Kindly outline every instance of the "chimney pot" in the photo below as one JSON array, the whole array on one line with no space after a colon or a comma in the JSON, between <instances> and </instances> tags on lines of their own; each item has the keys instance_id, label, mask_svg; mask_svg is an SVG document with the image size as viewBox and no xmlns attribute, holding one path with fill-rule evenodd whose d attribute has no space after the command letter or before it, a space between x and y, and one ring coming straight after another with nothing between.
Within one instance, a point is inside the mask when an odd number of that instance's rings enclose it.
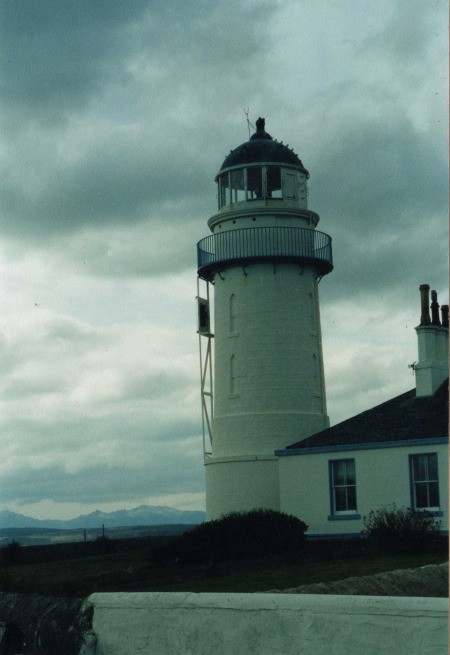
<instances>
[{"instance_id":1,"label":"chimney pot","mask_svg":"<svg viewBox=\"0 0 450 655\"><path fill-rule=\"evenodd\" d=\"M430 288L428 284L421 284L419 288L421 296L421 315L420 324L421 326L426 325L430 325L431 322L429 310L429 290Z\"/></svg>"},{"instance_id":2,"label":"chimney pot","mask_svg":"<svg viewBox=\"0 0 450 655\"><path fill-rule=\"evenodd\" d=\"M442 305L441 307L442 321L442 326L448 328L449 326L449 306L447 305Z\"/></svg>"},{"instance_id":3,"label":"chimney pot","mask_svg":"<svg viewBox=\"0 0 450 655\"><path fill-rule=\"evenodd\" d=\"M437 293L434 289L431 292L431 321L433 325L440 325L439 309L439 305L437 299Z\"/></svg>"}]
</instances>

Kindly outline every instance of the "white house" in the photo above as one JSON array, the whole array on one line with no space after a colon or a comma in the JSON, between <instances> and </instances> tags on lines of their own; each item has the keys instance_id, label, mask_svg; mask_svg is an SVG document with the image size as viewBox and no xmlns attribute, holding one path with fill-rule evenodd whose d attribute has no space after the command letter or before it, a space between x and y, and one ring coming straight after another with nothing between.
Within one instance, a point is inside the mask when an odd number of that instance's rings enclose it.
<instances>
[{"instance_id":1,"label":"white house","mask_svg":"<svg viewBox=\"0 0 450 655\"><path fill-rule=\"evenodd\" d=\"M363 519L369 512L392 504L430 512L440 517L442 531L448 530L448 306L442 306L442 320L439 319L436 293L432 292L432 317L429 316L428 285L421 285L422 309L421 323L416 329L418 334L419 360L414 366L417 387L371 409L276 452L279 458L280 506L283 511L297 516L309 524L309 536L359 534L363 528Z\"/></svg>"}]
</instances>

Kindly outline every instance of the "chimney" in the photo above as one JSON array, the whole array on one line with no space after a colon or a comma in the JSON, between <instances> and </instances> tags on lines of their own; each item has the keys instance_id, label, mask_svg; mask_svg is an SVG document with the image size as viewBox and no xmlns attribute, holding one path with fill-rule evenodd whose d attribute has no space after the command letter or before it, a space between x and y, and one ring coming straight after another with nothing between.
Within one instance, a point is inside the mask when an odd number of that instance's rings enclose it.
<instances>
[{"instance_id":1,"label":"chimney","mask_svg":"<svg viewBox=\"0 0 450 655\"><path fill-rule=\"evenodd\" d=\"M441 307L442 319L441 324L439 313L439 305L437 299L437 293L434 289L431 293L431 319L430 315L429 292L430 287L426 284L420 285L421 307L420 325L416 329L418 340L418 361L414 368L416 376L416 396L432 396L448 377L448 304Z\"/></svg>"},{"instance_id":2,"label":"chimney","mask_svg":"<svg viewBox=\"0 0 450 655\"><path fill-rule=\"evenodd\" d=\"M428 325L432 322L430 320L429 307L429 290L430 288L428 284L423 284L419 286L421 297L421 314L420 325Z\"/></svg>"}]
</instances>

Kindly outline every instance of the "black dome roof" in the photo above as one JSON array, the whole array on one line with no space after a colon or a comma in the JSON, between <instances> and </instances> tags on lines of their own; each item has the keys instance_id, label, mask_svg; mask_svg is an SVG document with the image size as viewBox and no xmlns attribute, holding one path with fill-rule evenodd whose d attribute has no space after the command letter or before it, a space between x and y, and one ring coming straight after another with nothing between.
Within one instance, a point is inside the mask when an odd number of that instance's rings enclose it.
<instances>
[{"instance_id":1,"label":"black dome roof","mask_svg":"<svg viewBox=\"0 0 450 655\"><path fill-rule=\"evenodd\" d=\"M256 122L256 131L249 140L230 152L230 153L225 159L221 167L221 171L228 168L243 165L262 162L270 162L290 165L300 169L309 179L309 173L304 167L298 156L287 146L273 139L272 136L265 131L265 118L259 118Z\"/></svg>"}]
</instances>

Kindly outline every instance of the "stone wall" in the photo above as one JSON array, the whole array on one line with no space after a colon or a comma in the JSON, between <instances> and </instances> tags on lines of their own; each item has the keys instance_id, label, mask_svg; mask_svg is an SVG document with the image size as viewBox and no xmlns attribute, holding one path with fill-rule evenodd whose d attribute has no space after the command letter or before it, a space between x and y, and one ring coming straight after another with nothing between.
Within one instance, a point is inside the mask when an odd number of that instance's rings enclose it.
<instances>
[{"instance_id":1,"label":"stone wall","mask_svg":"<svg viewBox=\"0 0 450 655\"><path fill-rule=\"evenodd\" d=\"M85 601L75 598L63 598L47 597L31 594L7 593L0 593L0 621L6 624L6 629L0 649L3 645L5 655L12 653L23 653L35 655L78 655L83 644L85 634L90 631L92 619L92 607Z\"/></svg>"},{"instance_id":2,"label":"stone wall","mask_svg":"<svg viewBox=\"0 0 450 655\"><path fill-rule=\"evenodd\" d=\"M430 565L418 568L391 571L370 576L352 577L343 580L313 584L283 590L277 593L319 594L350 595L391 596L416 597L448 597L449 585L449 577L448 563L437 565Z\"/></svg>"}]
</instances>

